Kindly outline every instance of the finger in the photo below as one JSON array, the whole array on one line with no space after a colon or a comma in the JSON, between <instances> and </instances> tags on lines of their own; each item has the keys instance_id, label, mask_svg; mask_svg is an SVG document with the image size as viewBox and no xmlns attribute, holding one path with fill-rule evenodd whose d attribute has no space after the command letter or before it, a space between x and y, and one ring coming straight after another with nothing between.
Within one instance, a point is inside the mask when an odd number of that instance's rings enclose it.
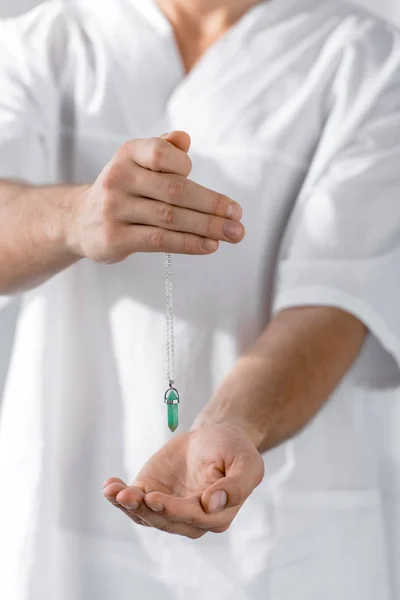
<instances>
[{"instance_id":1,"label":"finger","mask_svg":"<svg viewBox=\"0 0 400 600\"><path fill-rule=\"evenodd\" d=\"M121 491L116 501L128 512L130 516L143 521L150 526L165 532L177 534L196 539L204 535L205 531L200 529L179 523L174 523L170 521L164 516L148 508L144 502L137 503L137 493L139 488L134 486L130 486Z\"/></svg>"},{"instance_id":2,"label":"finger","mask_svg":"<svg viewBox=\"0 0 400 600\"><path fill-rule=\"evenodd\" d=\"M107 500L116 507L120 510L133 521L137 524L142 525L148 526L146 522L145 524L140 518L135 515L133 511L123 506L117 501L116 497L120 492L125 490L127 487L124 481L118 478L109 478L104 484L104 494Z\"/></svg>"},{"instance_id":3,"label":"finger","mask_svg":"<svg viewBox=\"0 0 400 600\"><path fill-rule=\"evenodd\" d=\"M121 246L130 254L136 252L166 252L175 254L202 255L211 254L217 250L219 245L217 241L204 238L188 233L179 233L164 229L139 225L133 225L125 228L121 233Z\"/></svg>"},{"instance_id":4,"label":"finger","mask_svg":"<svg viewBox=\"0 0 400 600\"><path fill-rule=\"evenodd\" d=\"M191 142L191 138L186 132L182 131L174 131L169 133L161 135L160 137L166 140L172 144L186 153L188 153L190 148Z\"/></svg>"},{"instance_id":5,"label":"finger","mask_svg":"<svg viewBox=\"0 0 400 600\"><path fill-rule=\"evenodd\" d=\"M212 485L202 494L201 501L202 506L205 512L212 514L227 508L240 507L246 500L257 486L261 483L264 473L264 464L262 458L255 449L255 453L244 457L242 455L232 463L227 475L216 482Z\"/></svg>"},{"instance_id":6,"label":"finger","mask_svg":"<svg viewBox=\"0 0 400 600\"><path fill-rule=\"evenodd\" d=\"M103 490L104 489L109 485L113 483L120 483L126 485L124 481L122 479L114 477L110 478L109 478L104 482L103 486Z\"/></svg>"},{"instance_id":7,"label":"finger","mask_svg":"<svg viewBox=\"0 0 400 600\"><path fill-rule=\"evenodd\" d=\"M191 209L199 212L218 216L239 222L243 218L242 210L239 204L227 196L211 190L184 177L170 174L162 174L138 168L131 177L131 184L126 183L127 190L135 196L150 198L156 200L172 205Z\"/></svg>"},{"instance_id":8,"label":"finger","mask_svg":"<svg viewBox=\"0 0 400 600\"><path fill-rule=\"evenodd\" d=\"M116 499L117 495L126 488L126 484L121 480L117 480L112 482L105 487L103 491L105 498L115 506L119 506L119 502Z\"/></svg>"},{"instance_id":9,"label":"finger","mask_svg":"<svg viewBox=\"0 0 400 600\"><path fill-rule=\"evenodd\" d=\"M123 513L132 521L136 524L142 526L149 527L149 525L141 519L138 517L131 511L127 509L120 505L118 505L119 510Z\"/></svg>"},{"instance_id":10,"label":"finger","mask_svg":"<svg viewBox=\"0 0 400 600\"><path fill-rule=\"evenodd\" d=\"M125 143L116 155L124 159L129 156L135 163L145 169L157 172L168 173L179 175L186 177L190 174L192 167L192 163L187 153L166 139L158 138L149 138L145 139L137 139Z\"/></svg>"},{"instance_id":11,"label":"finger","mask_svg":"<svg viewBox=\"0 0 400 600\"><path fill-rule=\"evenodd\" d=\"M193 539L198 539L206 534L206 530L178 522L174 522L167 518L148 509L146 511L142 506L138 512L140 518L150 526L166 533L174 534L184 536Z\"/></svg>"},{"instance_id":12,"label":"finger","mask_svg":"<svg viewBox=\"0 0 400 600\"><path fill-rule=\"evenodd\" d=\"M137 510L140 506L144 499L145 494L143 489L138 486L126 486L118 491L116 495L116 500L120 505L129 510Z\"/></svg>"},{"instance_id":13,"label":"finger","mask_svg":"<svg viewBox=\"0 0 400 600\"><path fill-rule=\"evenodd\" d=\"M124 203L119 210L119 216L122 221L134 224L139 224L159 227L179 232L185 232L212 239L220 240L232 243L238 243L243 239L245 232L243 225L218 216L212 216L184 208L178 208L174 206L157 201L151 201L146 198L136 198L130 203Z\"/></svg>"},{"instance_id":14,"label":"finger","mask_svg":"<svg viewBox=\"0 0 400 600\"><path fill-rule=\"evenodd\" d=\"M142 504L135 512L135 516L141 520L149 526L164 532L167 533L179 535L187 537L191 539L198 539L204 535L207 531L203 529L185 524L180 522L174 522L166 517L151 510Z\"/></svg>"},{"instance_id":15,"label":"finger","mask_svg":"<svg viewBox=\"0 0 400 600\"><path fill-rule=\"evenodd\" d=\"M145 495L144 502L145 506L163 516L173 523L180 523L192 527L208 531L217 532L226 531L237 513L237 509L230 509L212 515L205 512L201 504L199 496L195 496L183 498L174 496L160 492L152 492Z\"/></svg>"}]
</instances>

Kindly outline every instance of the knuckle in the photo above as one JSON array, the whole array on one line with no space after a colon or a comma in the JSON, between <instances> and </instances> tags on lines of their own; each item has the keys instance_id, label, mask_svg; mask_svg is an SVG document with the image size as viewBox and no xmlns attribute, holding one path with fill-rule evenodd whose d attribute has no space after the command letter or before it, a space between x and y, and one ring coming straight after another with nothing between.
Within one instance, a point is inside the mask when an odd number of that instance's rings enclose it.
<instances>
[{"instance_id":1,"label":"knuckle","mask_svg":"<svg viewBox=\"0 0 400 600\"><path fill-rule=\"evenodd\" d=\"M199 539L205 535L206 533L206 531L189 531L185 536L191 539Z\"/></svg>"},{"instance_id":2,"label":"knuckle","mask_svg":"<svg viewBox=\"0 0 400 600\"><path fill-rule=\"evenodd\" d=\"M179 515L176 514L167 507L164 507L164 510L158 513L158 514L171 521L172 522L179 520Z\"/></svg>"},{"instance_id":3,"label":"knuckle","mask_svg":"<svg viewBox=\"0 0 400 600\"><path fill-rule=\"evenodd\" d=\"M209 530L210 532L218 534L220 533L224 533L229 529L230 525L230 523L226 523L228 524L224 524L218 527L213 528Z\"/></svg>"},{"instance_id":4,"label":"knuckle","mask_svg":"<svg viewBox=\"0 0 400 600\"><path fill-rule=\"evenodd\" d=\"M175 210L173 206L165 205L166 204L161 204L157 209L158 216L160 220L163 225L169 225L174 221L175 217Z\"/></svg>"},{"instance_id":5,"label":"knuckle","mask_svg":"<svg viewBox=\"0 0 400 600\"><path fill-rule=\"evenodd\" d=\"M165 165L166 149L164 143L160 140L155 140L152 146L150 154L150 168L155 171L162 171Z\"/></svg>"},{"instance_id":6,"label":"knuckle","mask_svg":"<svg viewBox=\"0 0 400 600\"><path fill-rule=\"evenodd\" d=\"M102 244L105 249L108 250L112 249L114 247L115 243L116 236L114 228L109 226L104 226L102 232Z\"/></svg>"},{"instance_id":7,"label":"knuckle","mask_svg":"<svg viewBox=\"0 0 400 600\"><path fill-rule=\"evenodd\" d=\"M124 181L125 185L125 188L135 189L141 184L142 180L141 174L141 170L136 163L129 165L129 168L126 168L125 173L126 173Z\"/></svg>"},{"instance_id":8,"label":"knuckle","mask_svg":"<svg viewBox=\"0 0 400 600\"><path fill-rule=\"evenodd\" d=\"M130 141L126 141L120 146L119 151L120 153L126 155L126 153L130 151L131 147L131 143Z\"/></svg>"},{"instance_id":9,"label":"knuckle","mask_svg":"<svg viewBox=\"0 0 400 600\"><path fill-rule=\"evenodd\" d=\"M186 156L186 173L185 175L186 177L190 175L191 171L192 171L193 165L191 158L187 155Z\"/></svg>"},{"instance_id":10,"label":"knuckle","mask_svg":"<svg viewBox=\"0 0 400 600\"><path fill-rule=\"evenodd\" d=\"M160 526L160 530L166 533L172 533L172 528L171 524L167 523L164 524Z\"/></svg>"},{"instance_id":11,"label":"knuckle","mask_svg":"<svg viewBox=\"0 0 400 600\"><path fill-rule=\"evenodd\" d=\"M194 517L189 517L188 522L187 522L189 526L194 527L198 527L198 520Z\"/></svg>"},{"instance_id":12,"label":"knuckle","mask_svg":"<svg viewBox=\"0 0 400 600\"><path fill-rule=\"evenodd\" d=\"M222 194L216 192L215 194L214 203L214 210L215 214L224 214L225 216L227 200L226 198L227 197Z\"/></svg>"},{"instance_id":13,"label":"knuckle","mask_svg":"<svg viewBox=\"0 0 400 600\"><path fill-rule=\"evenodd\" d=\"M120 186L123 176L123 171L120 164L117 162L112 162L105 170L104 175L102 183L105 190L114 190Z\"/></svg>"},{"instance_id":14,"label":"knuckle","mask_svg":"<svg viewBox=\"0 0 400 600\"><path fill-rule=\"evenodd\" d=\"M215 234L214 227L215 219L211 216L207 218L206 231L205 237L210 237L210 238L214 237L214 232Z\"/></svg>"},{"instance_id":15,"label":"knuckle","mask_svg":"<svg viewBox=\"0 0 400 600\"><path fill-rule=\"evenodd\" d=\"M116 159L125 160L131 153L132 148L131 143L130 141L126 141L120 146L115 155Z\"/></svg>"},{"instance_id":16,"label":"knuckle","mask_svg":"<svg viewBox=\"0 0 400 600\"><path fill-rule=\"evenodd\" d=\"M202 253L201 248L201 241L194 236L190 234L184 234L183 250L185 254L193 255L200 254Z\"/></svg>"},{"instance_id":17,"label":"knuckle","mask_svg":"<svg viewBox=\"0 0 400 600\"><path fill-rule=\"evenodd\" d=\"M174 201L182 202L186 194L187 184L185 179L172 179L168 185L168 196L170 200L174 203Z\"/></svg>"},{"instance_id":18,"label":"knuckle","mask_svg":"<svg viewBox=\"0 0 400 600\"><path fill-rule=\"evenodd\" d=\"M102 231L100 240L99 262L106 264L113 264L121 261L125 258L127 253L123 249L119 240L118 230L114 227L109 226L105 226Z\"/></svg>"},{"instance_id":19,"label":"knuckle","mask_svg":"<svg viewBox=\"0 0 400 600\"><path fill-rule=\"evenodd\" d=\"M106 194L105 194L103 198L101 215L103 222L107 222L112 220L113 216L115 213L118 202L117 196L113 193L108 190Z\"/></svg>"},{"instance_id":20,"label":"knuckle","mask_svg":"<svg viewBox=\"0 0 400 600\"><path fill-rule=\"evenodd\" d=\"M164 245L164 232L160 230L155 232L150 235L150 243L153 248L158 249L162 249Z\"/></svg>"},{"instance_id":21,"label":"knuckle","mask_svg":"<svg viewBox=\"0 0 400 600\"><path fill-rule=\"evenodd\" d=\"M237 485L235 492L235 496L237 505L239 505L243 504L246 499L246 497L242 489L238 486Z\"/></svg>"}]
</instances>

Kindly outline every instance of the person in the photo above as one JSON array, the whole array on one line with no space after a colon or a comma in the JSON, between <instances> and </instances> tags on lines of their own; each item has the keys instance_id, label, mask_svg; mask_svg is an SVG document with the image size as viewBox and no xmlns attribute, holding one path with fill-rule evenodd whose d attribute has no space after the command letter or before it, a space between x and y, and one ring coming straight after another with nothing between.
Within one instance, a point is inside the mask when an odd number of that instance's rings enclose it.
<instances>
[{"instance_id":1,"label":"person","mask_svg":"<svg viewBox=\"0 0 400 600\"><path fill-rule=\"evenodd\" d=\"M162 599L223 600L392 600L400 596L399 457L394 440L399 414L392 396L400 386L400 38L396 30L358 7L335 0L104 0L100 3L50 1L22 17L0 21L0 293L7 299L20 295L21 306L4 395L0 436L0 597L4 600ZM168 355L177 375L166 377L165 324L165 276L169 287L172 272L175 335ZM180 394L180 427L173 435L168 428L164 392L171 377Z\"/></svg>"}]
</instances>

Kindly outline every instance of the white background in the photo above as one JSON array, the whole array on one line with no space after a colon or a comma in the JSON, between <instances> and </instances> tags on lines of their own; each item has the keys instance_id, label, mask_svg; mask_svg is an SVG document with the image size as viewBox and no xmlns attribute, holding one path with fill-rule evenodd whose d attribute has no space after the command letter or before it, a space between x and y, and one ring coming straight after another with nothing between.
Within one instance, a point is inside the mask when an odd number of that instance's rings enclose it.
<instances>
[{"instance_id":1,"label":"white background","mask_svg":"<svg viewBox=\"0 0 400 600\"><path fill-rule=\"evenodd\" d=\"M37 0L0 0L0 17L6 17L13 16L25 12L29 10L41 2Z\"/></svg>"},{"instance_id":2,"label":"white background","mask_svg":"<svg viewBox=\"0 0 400 600\"><path fill-rule=\"evenodd\" d=\"M0 397L6 371L8 366L8 358L10 354L12 340L18 306L16 301L2 310L0 301ZM376 12L388 20L392 20L400 26L400 0L359 0L359 2L371 10ZM25 12L41 2L37 0L0 0L0 17L10 17ZM269 0L276 2L286 0Z\"/></svg>"},{"instance_id":3,"label":"white background","mask_svg":"<svg viewBox=\"0 0 400 600\"><path fill-rule=\"evenodd\" d=\"M363 5L389 20L393 20L400 25L400 4L399 0L357 0ZM12 16L26 11L40 3L40 0L0 0L0 17ZM285 1L283 0L269 0L272 1ZM135 0L139 2L142 0Z\"/></svg>"}]
</instances>

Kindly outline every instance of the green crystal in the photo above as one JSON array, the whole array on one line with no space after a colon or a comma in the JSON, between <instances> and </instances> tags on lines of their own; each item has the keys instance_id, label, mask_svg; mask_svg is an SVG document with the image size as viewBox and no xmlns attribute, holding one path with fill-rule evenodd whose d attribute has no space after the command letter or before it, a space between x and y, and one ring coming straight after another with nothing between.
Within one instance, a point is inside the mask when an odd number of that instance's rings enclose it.
<instances>
[{"instance_id":1,"label":"green crystal","mask_svg":"<svg viewBox=\"0 0 400 600\"><path fill-rule=\"evenodd\" d=\"M167 400L170 401L178 400L178 397L174 389L171 389L167 394Z\"/></svg>"},{"instance_id":2,"label":"green crystal","mask_svg":"<svg viewBox=\"0 0 400 600\"><path fill-rule=\"evenodd\" d=\"M178 410L179 404L168 404L168 425L169 429L173 432L177 429L179 421L178 418ZM176 394L173 392L175 396L175 398L177 398Z\"/></svg>"}]
</instances>

